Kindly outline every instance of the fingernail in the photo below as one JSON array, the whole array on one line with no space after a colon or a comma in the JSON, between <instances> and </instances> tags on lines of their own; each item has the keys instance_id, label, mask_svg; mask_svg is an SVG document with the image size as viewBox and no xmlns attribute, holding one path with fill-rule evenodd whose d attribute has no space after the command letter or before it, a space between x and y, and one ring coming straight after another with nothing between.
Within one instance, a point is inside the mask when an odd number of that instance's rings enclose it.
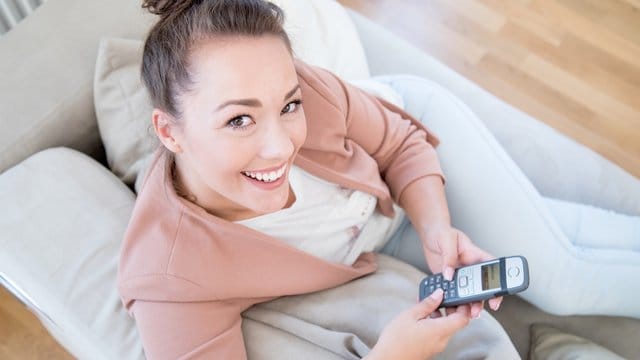
<instances>
[{"instance_id":1,"label":"fingernail","mask_svg":"<svg viewBox=\"0 0 640 360\"><path fill-rule=\"evenodd\" d=\"M448 266L444 268L443 274L444 278L449 281L453 280L454 270L452 267Z\"/></svg>"}]
</instances>

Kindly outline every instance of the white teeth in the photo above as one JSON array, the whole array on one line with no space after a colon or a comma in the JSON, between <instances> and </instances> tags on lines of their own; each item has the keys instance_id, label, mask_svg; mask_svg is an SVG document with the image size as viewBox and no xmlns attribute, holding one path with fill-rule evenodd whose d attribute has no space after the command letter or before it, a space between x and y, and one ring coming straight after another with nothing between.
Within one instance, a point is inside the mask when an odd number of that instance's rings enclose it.
<instances>
[{"instance_id":1,"label":"white teeth","mask_svg":"<svg viewBox=\"0 0 640 360\"><path fill-rule=\"evenodd\" d=\"M286 170L286 164L276 171L267 172L263 173L255 172L243 172L243 174L252 178L265 182L272 182L279 179L285 172Z\"/></svg>"}]
</instances>

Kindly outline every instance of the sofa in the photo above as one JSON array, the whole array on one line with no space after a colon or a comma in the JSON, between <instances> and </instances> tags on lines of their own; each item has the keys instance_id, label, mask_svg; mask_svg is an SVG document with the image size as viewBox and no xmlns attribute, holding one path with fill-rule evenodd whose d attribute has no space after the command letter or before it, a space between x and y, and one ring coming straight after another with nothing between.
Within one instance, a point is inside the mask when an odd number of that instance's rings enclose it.
<instances>
[{"instance_id":1,"label":"sofa","mask_svg":"<svg viewBox=\"0 0 640 360\"><path fill-rule=\"evenodd\" d=\"M111 146L122 132L109 132L99 119L106 110L97 102L99 73L96 60L105 48L105 39L141 40L156 18L144 12L137 1L49 0L11 31L0 38L0 95L0 123L0 197L3 207L0 223L0 282L29 307L58 342L78 359L136 359L144 356L133 321L122 308L115 286L119 247L135 201L136 181L144 170L144 161L136 156L149 150L132 146L126 152L115 153ZM351 10L340 9L350 20L331 18L331 24L323 16L335 16L336 3L322 5L322 0L307 2L289 2L292 11L317 11L315 22L300 21L289 29L314 26L341 36L340 59L324 59L326 48L298 49L297 55L324 63L331 62L344 77L364 87L371 86L367 76L402 73L424 77L442 86L469 106L542 196L583 203L633 215L640 214L640 182L619 167L502 101L423 52ZM522 357L544 358L561 354L588 353L631 358L640 353L640 346L631 334L640 334L640 319L619 316L550 314L520 297L506 297L502 309L493 314L508 332ZM113 160L118 156L137 159L127 167L134 174L118 170ZM137 125L125 131L149 134L147 127ZM366 61L356 61L353 51L360 51ZM323 31L305 35L325 39ZM131 84L115 82L112 86L125 88ZM116 108L108 111L116 115L124 109ZM349 28L335 27L336 21ZM127 109L135 114L141 109ZM555 176L548 176L551 167Z\"/></svg>"}]
</instances>

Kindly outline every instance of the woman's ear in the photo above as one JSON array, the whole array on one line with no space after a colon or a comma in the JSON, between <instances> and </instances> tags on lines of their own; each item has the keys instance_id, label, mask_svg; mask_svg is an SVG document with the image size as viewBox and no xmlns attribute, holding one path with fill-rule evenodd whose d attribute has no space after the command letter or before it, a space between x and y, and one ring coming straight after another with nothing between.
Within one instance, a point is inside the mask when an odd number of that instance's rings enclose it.
<instances>
[{"instance_id":1,"label":"woman's ear","mask_svg":"<svg viewBox=\"0 0 640 360\"><path fill-rule=\"evenodd\" d=\"M174 153L178 153L182 152L179 139L179 132L176 123L171 115L156 108L152 113L152 121L156 134L165 147L170 151Z\"/></svg>"}]
</instances>

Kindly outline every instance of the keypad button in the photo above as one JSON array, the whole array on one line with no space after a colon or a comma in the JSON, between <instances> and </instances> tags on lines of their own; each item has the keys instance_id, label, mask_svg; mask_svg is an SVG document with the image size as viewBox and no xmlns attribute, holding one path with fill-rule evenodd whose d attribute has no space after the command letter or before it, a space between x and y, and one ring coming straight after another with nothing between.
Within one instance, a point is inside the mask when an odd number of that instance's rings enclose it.
<instances>
[{"instance_id":1,"label":"keypad button","mask_svg":"<svg viewBox=\"0 0 640 360\"><path fill-rule=\"evenodd\" d=\"M436 278L436 283L440 283L442 280L442 275L438 275Z\"/></svg>"},{"instance_id":2,"label":"keypad button","mask_svg":"<svg viewBox=\"0 0 640 360\"><path fill-rule=\"evenodd\" d=\"M430 285L429 288L429 292L432 293L435 291L435 287L434 285Z\"/></svg>"},{"instance_id":3,"label":"keypad button","mask_svg":"<svg viewBox=\"0 0 640 360\"><path fill-rule=\"evenodd\" d=\"M449 286L448 282L443 282L442 284L442 288L445 290L449 289L448 288L448 284Z\"/></svg>"}]
</instances>

